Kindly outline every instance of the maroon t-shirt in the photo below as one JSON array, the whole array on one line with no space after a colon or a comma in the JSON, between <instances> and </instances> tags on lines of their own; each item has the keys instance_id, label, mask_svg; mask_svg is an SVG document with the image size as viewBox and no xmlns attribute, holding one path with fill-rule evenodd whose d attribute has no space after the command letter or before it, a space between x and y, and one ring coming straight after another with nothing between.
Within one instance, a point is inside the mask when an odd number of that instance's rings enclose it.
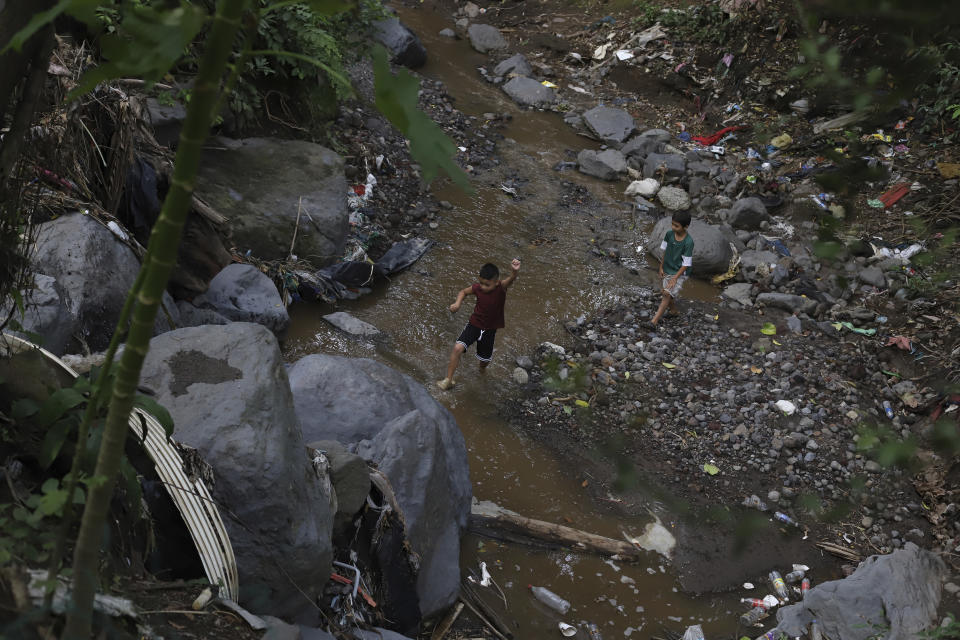
<instances>
[{"instance_id":1,"label":"maroon t-shirt","mask_svg":"<svg viewBox=\"0 0 960 640\"><path fill-rule=\"evenodd\" d=\"M480 283L472 284L472 290L477 299L476 305L470 318L469 323L480 329L485 330L504 328L504 312L506 293L506 289L498 282L495 288L488 293L484 293L480 288Z\"/></svg>"}]
</instances>

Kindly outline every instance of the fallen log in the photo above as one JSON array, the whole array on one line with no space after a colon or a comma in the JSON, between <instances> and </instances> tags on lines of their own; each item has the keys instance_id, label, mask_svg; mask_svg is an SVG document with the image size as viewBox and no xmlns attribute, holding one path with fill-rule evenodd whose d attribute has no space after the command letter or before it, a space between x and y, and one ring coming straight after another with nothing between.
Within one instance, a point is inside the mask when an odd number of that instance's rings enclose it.
<instances>
[{"instance_id":1,"label":"fallen log","mask_svg":"<svg viewBox=\"0 0 960 640\"><path fill-rule=\"evenodd\" d=\"M472 505L468 528L474 534L497 538L496 532L503 532L510 541L530 543L530 539L547 544L615 557L621 560L640 559L642 551L632 544L579 530L569 527L526 517L487 501L479 501Z\"/></svg>"}]
</instances>

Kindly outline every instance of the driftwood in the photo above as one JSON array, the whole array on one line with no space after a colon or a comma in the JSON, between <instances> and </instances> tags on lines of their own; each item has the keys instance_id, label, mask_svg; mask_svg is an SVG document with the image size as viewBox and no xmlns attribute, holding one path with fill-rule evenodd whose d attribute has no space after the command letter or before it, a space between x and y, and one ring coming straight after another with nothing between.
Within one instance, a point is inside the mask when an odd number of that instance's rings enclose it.
<instances>
[{"instance_id":1,"label":"driftwood","mask_svg":"<svg viewBox=\"0 0 960 640\"><path fill-rule=\"evenodd\" d=\"M605 555L614 556L622 560L639 559L642 550L627 542L612 539L568 527L526 517L487 501L473 503L469 524L470 531L476 534L495 538L501 533L505 533L509 540L519 542L534 540L551 545Z\"/></svg>"}]
</instances>

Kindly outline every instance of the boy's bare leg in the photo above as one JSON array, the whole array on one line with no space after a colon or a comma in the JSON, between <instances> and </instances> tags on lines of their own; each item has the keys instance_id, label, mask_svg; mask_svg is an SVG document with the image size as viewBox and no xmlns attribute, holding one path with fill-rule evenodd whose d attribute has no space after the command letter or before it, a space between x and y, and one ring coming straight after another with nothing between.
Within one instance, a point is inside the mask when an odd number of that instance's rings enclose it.
<instances>
[{"instance_id":1,"label":"boy's bare leg","mask_svg":"<svg viewBox=\"0 0 960 640\"><path fill-rule=\"evenodd\" d=\"M465 350L462 344L459 343L455 344L450 356L446 377L451 380L453 380L454 373L459 364L461 356Z\"/></svg>"},{"instance_id":2,"label":"boy's bare leg","mask_svg":"<svg viewBox=\"0 0 960 640\"><path fill-rule=\"evenodd\" d=\"M671 305L673 301L672 297L665 291L663 291L662 298L658 309L654 317L651 321L652 324L656 325L664 314L667 308Z\"/></svg>"}]
</instances>

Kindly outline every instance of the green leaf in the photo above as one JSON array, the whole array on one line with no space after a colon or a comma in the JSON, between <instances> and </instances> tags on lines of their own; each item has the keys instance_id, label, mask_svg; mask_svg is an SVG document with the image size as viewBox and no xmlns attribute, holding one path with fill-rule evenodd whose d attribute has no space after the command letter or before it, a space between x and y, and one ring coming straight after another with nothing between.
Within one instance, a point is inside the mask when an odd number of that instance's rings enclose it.
<instances>
[{"instance_id":1,"label":"green leaf","mask_svg":"<svg viewBox=\"0 0 960 640\"><path fill-rule=\"evenodd\" d=\"M420 165L425 182L431 182L438 174L441 169L457 184L467 191L472 192L467 176L453 160L456 150L454 143L445 135L440 127L418 108L419 81L406 70L401 68L395 76L390 70L386 49L377 44L372 53L375 78L375 103L380 112L409 140L411 156Z\"/></svg>"},{"instance_id":2,"label":"green leaf","mask_svg":"<svg viewBox=\"0 0 960 640\"><path fill-rule=\"evenodd\" d=\"M37 425L41 428L47 428L66 414L68 411L81 404L85 401L84 396L71 388L64 388L56 391L43 403L35 418Z\"/></svg>"},{"instance_id":3,"label":"green leaf","mask_svg":"<svg viewBox=\"0 0 960 640\"><path fill-rule=\"evenodd\" d=\"M38 462L43 469L47 469L56 458L65 442L73 424L71 420L61 420L55 424L46 431L38 458Z\"/></svg>"},{"instance_id":4,"label":"green leaf","mask_svg":"<svg viewBox=\"0 0 960 640\"><path fill-rule=\"evenodd\" d=\"M39 407L36 402L28 398L23 398L13 402L11 414L14 421L20 421L34 415L39 411Z\"/></svg>"},{"instance_id":5,"label":"green leaf","mask_svg":"<svg viewBox=\"0 0 960 640\"><path fill-rule=\"evenodd\" d=\"M762 334L767 335L776 335L776 328L774 324L769 322L765 322L762 326L760 330Z\"/></svg>"},{"instance_id":6,"label":"green leaf","mask_svg":"<svg viewBox=\"0 0 960 640\"><path fill-rule=\"evenodd\" d=\"M81 9L84 4L94 8L98 2L89 0L62 0L48 10L35 13L26 26L14 35L4 48L0 50L1 55L11 48L19 53L23 46L36 32L73 7Z\"/></svg>"},{"instance_id":7,"label":"green leaf","mask_svg":"<svg viewBox=\"0 0 960 640\"><path fill-rule=\"evenodd\" d=\"M116 32L106 35L101 42L101 52L106 62L84 74L78 85L70 94L70 99L89 91L101 82L120 77L132 77L144 79L149 86L161 78L183 54L203 25L206 15L202 9L192 5L182 4L173 10L158 10L151 7L134 5L125 15Z\"/></svg>"},{"instance_id":8,"label":"green leaf","mask_svg":"<svg viewBox=\"0 0 960 640\"><path fill-rule=\"evenodd\" d=\"M721 470L716 466L706 462L703 466L703 470L710 475L716 475Z\"/></svg>"},{"instance_id":9,"label":"green leaf","mask_svg":"<svg viewBox=\"0 0 960 640\"><path fill-rule=\"evenodd\" d=\"M301 0L302 4L306 5L313 11L318 14L325 16L332 16L348 10L354 7L355 3L342 0Z\"/></svg>"},{"instance_id":10,"label":"green leaf","mask_svg":"<svg viewBox=\"0 0 960 640\"><path fill-rule=\"evenodd\" d=\"M142 395L136 395L134 402L134 406L143 410L154 417L161 425L166 433L168 439L173 436L174 428L174 422L170 414L165 407L161 405L152 398Z\"/></svg>"}]
</instances>

